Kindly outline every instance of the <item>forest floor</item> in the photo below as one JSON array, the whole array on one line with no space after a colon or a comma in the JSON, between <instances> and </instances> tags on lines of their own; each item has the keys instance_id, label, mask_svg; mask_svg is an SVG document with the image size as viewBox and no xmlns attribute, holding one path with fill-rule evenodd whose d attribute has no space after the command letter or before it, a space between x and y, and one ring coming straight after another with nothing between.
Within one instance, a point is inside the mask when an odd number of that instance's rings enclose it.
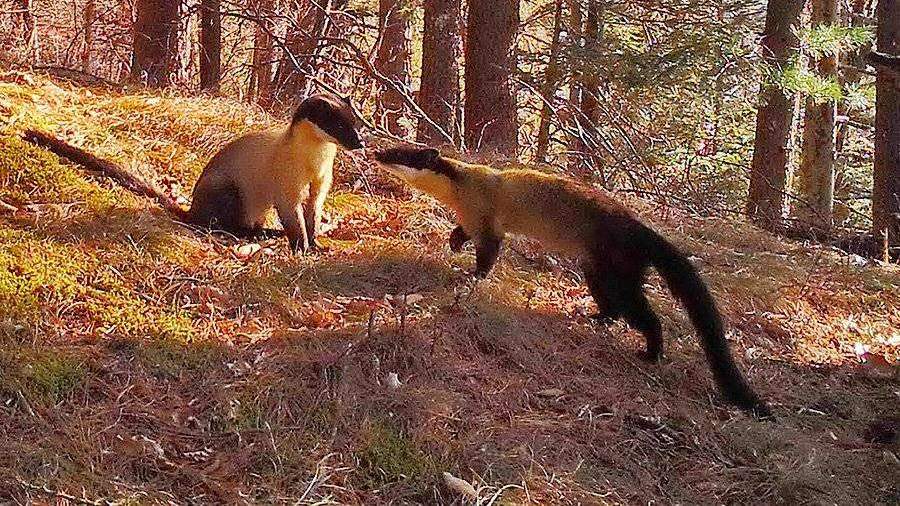
<instances>
[{"instance_id":1,"label":"forest floor","mask_svg":"<svg viewBox=\"0 0 900 506\"><path fill-rule=\"evenodd\" d=\"M342 154L336 168L337 183L326 206L325 252L291 256L283 239L255 245L195 233L174 223L155 205L20 140L24 128L41 128L187 194L208 157L234 135L272 124L271 117L232 101L81 87L29 74L0 75L0 243L0 497L17 502L66 500L90 505L117 502L465 503L441 478L445 470L474 484L479 503L760 503L871 504L900 502L900 380L900 270L814 245L777 239L735 218L702 218L632 199L624 199L666 235L693 253L727 320L733 353L758 392L771 402L778 422L758 422L721 403L691 326L655 274L647 287L663 318L668 357L660 366L640 362L641 337L621 323L603 327L591 321L592 303L574 267L523 240L512 241L489 280L471 283L472 251L453 255L446 245L453 218L430 198L412 193L386 177L360 155Z\"/></svg>"}]
</instances>

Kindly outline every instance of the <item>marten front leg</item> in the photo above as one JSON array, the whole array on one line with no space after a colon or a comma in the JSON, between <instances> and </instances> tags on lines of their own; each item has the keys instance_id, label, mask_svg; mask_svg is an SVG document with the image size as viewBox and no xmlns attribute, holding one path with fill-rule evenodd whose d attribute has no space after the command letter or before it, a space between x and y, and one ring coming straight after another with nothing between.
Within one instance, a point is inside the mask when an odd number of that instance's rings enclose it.
<instances>
[{"instance_id":1,"label":"marten front leg","mask_svg":"<svg viewBox=\"0 0 900 506\"><path fill-rule=\"evenodd\" d=\"M321 217L325 201L332 183L332 173L330 170L325 173L320 175L312 180L310 184L309 197L304 210L304 218L309 247L313 249L319 248L316 239L321 223Z\"/></svg>"},{"instance_id":2,"label":"marten front leg","mask_svg":"<svg viewBox=\"0 0 900 506\"><path fill-rule=\"evenodd\" d=\"M309 241L303 216L303 207L300 203L299 198L292 201L288 198L283 198L276 202L276 209L282 225L288 238L291 249L295 252L306 252L309 248Z\"/></svg>"},{"instance_id":3,"label":"marten front leg","mask_svg":"<svg viewBox=\"0 0 900 506\"><path fill-rule=\"evenodd\" d=\"M450 235L449 242L450 250L457 253L461 251L465 244L471 240L471 238L465 231L462 226L458 226L454 228Z\"/></svg>"},{"instance_id":4,"label":"marten front leg","mask_svg":"<svg viewBox=\"0 0 900 506\"><path fill-rule=\"evenodd\" d=\"M502 242L502 236L491 232L482 234L475 238L476 248L476 265L475 276L481 278L485 278L489 273L495 264L498 258Z\"/></svg>"}]
</instances>

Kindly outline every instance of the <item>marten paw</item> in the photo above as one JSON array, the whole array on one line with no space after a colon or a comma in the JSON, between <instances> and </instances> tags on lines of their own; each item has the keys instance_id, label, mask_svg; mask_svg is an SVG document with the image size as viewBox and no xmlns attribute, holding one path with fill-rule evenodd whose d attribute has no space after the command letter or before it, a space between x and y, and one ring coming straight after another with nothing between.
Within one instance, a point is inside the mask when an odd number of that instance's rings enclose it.
<instances>
[{"instance_id":1,"label":"marten paw","mask_svg":"<svg viewBox=\"0 0 900 506\"><path fill-rule=\"evenodd\" d=\"M641 360L652 364L658 364L662 362L663 356L662 352L656 352L642 351L637 353Z\"/></svg>"}]
</instances>

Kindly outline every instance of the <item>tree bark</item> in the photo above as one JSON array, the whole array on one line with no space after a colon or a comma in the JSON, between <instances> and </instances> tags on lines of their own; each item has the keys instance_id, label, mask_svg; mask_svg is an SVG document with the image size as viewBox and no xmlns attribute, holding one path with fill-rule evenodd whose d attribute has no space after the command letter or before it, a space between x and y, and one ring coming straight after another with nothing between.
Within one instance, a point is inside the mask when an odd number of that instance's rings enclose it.
<instances>
[{"instance_id":1,"label":"tree bark","mask_svg":"<svg viewBox=\"0 0 900 506\"><path fill-rule=\"evenodd\" d=\"M835 127L836 103L830 99L817 103L811 96L806 101L802 139L801 160L797 177L799 200L794 207L794 215L801 227L814 231L829 232L832 226L834 197ZM814 29L837 24L838 0L812 0L811 24ZM837 55L829 54L818 59L813 65L820 79L836 79Z\"/></svg>"},{"instance_id":2,"label":"tree bark","mask_svg":"<svg viewBox=\"0 0 900 506\"><path fill-rule=\"evenodd\" d=\"M792 98L787 95L778 82L767 81L762 84L760 92L760 104L757 115L756 132L751 170L747 212L751 219L764 228L773 229L781 227L785 201L785 184L788 159L788 146L792 114ZM777 74L786 66L797 50L798 40L793 30L798 21L803 4L803 0L769 0L762 44L762 52L772 73Z\"/></svg>"},{"instance_id":3,"label":"tree bark","mask_svg":"<svg viewBox=\"0 0 900 506\"><path fill-rule=\"evenodd\" d=\"M876 80L875 148L874 159L873 208L873 232L877 238L887 235L888 243L893 246L900 245L900 77L887 69L879 67ZM879 0L877 8L877 52L890 56L900 56L900 0Z\"/></svg>"},{"instance_id":4,"label":"tree bark","mask_svg":"<svg viewBox=\"0 0 900 506\"><path fill-rule=\"evenodd\" d=\"M397 86L405 90L409 90L410 62L410 36L409 38L411 6L409 0L379 0L379 11L380 40L376 51L375 68L379 73L388 78ZM383 120L383 126L394 135L405 136L408 132L401 120L404 116L405 101L400 93L392 87L385 86L378 98L378 108Z\"/></svg>"},{"instance_id":5,"label":"tree bark","mask_svg":"<svg viewBox=\"0 0 900 506\"><path fill-rule=\"evenodd\" d=\"M516 157L518 127L515 91L512 80L517 70L515 41L519 22L519 0L471 0L468 5L467 38L465 49L465 135L467 148L512 157Z\"/></svg>"},{"instance_id":6,"label":"tree bark","mask_svg":"<svg viewBox=\"0 0 900 506\"><path fill-rule=\"evenodd\" d=\"M39 48L38 35L35 16L33 11L32 0L18 0L17 3L22 12L23 34L23 40L31 56L31 64L38 64L38 52Z\"/></svg>"},{"instance_id":7,"label":"tree bark","mask_svg":"<svg viewBox=\"0 0 900 506\"><path fill-rule=\"evenodd\" d=\"M577 172L586 177L598 170L594 165L595 158L591 155L597 143L598 127L600 120L600 105L599 101L600 83L600 78L593 70L581 73L581 105L580 120L583 126L582 133L590 142L585 147ZM585 19L583 36L586 50L598 52L602 43L603 17L605 10L605 0L589 0Z\"/></svg>"},{"instance_id":8,"label":"tree bark","mask_svg":"<svg viewBox=\"0 0 900 506\"><path fill-rule=\"evenodd\" d=\"M459 59L461 42L460 33L460 0L424 0L424 16L421 84L417 100L424 112L455 140L457 136L456 127L456 117L459 106ZM447 142L427 121L419 121L417 129L417 141L428 144Z\"/></svg>"},{"instance_id":9,"label":"tree bark","mask_svg":"<svg viewBox=\"0 0 900 506\"><path fill-rule=\"evenodd\" d=\"M221 19L220 0L201 0L201 22L199 67L200 73L200 88L204 91L214 93L218 92L221 78L221 50L222 46L221 35Z\"/></svg>"},{"instance_id":10,"label":"tree bark","mask_svg":"<svg viewBox=\"0 0 900 506\"><path fill-rule=\"evenodd\" d=\"M94 24L96 13L96 9L95 0L87 0L85 4L83 15L83 35L82 66L82 71L88 74L92 73L93 69L92 62L92 56L94 28Z\"/></svg>"},{"instance_id":11,"label":"tree bark","mask_svg":"<svg viewBox=\"0 0 900 506\"><path fill-rule=\"evenodd\" d=\"M545 71L543 87L541 91L542 101L543 101L537 137L535 158L539 162L546 162L549 147L551 118L559 79L559 54L561 46L560 41L562 26L563 5L562 0L556 0L555 7L553 30L549 54L549 60Z\"/></svg>"},{"instance_id":12,"label":"tree bark","mask_svg":"<svg viewBox=\"0 0 900 506\"><path fill-rule=\"evenodd\" d=\"M250 7L251 13L257 20L254 36L254 45L252 55L252 69L248 96L251 100L255 99L257 103L266 108L270 107L272 103L272 82L273 48L271 35L273 28L272 17L274 0L252 0Z\"/></svg>"},{"instance_id":13,"label":"tree bark","mask_svg":"<svg viewBox=\"0 0 900 506\"><path fill-rule=\"evenodd\" d=\"M584 154L586 150L582 132L582 122L580 118L582 95L582 83L581 60L576 57L570 57L569 66L571 73L570 78L568 106L570 124L568 138L568 153L567 160L569 169L577 173L582 170L584 163ZM567 29L571 44L580 49L584 47L583 33L584 29L584 15L581 0L567 0L569 11L569 20Z\"/></svg>"},{"instance_id":14,"label":"tree bark","mask_svg":"<svg viewBox=\"0 0 900 506\"><path fill-rule=\"evenodd\" d=\"M163 87L173 83L173 74L177 71L178 57L178 16L180 0L135 0L136 17L134 27L132 75L137 80L142 81L152 87Z\"/></svg>"}]
</instances>

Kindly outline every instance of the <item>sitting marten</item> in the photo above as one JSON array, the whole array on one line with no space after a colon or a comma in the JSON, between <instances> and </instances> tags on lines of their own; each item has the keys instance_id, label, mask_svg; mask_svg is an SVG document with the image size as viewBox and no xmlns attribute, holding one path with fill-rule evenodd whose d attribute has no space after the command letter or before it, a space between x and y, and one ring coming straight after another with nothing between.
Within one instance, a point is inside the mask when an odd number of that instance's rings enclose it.
<instances>
[{"instance_id":1,"label":"sitting marten","mask_svg":"<svg viewBox=\"0 0 900 506\"><path fill-rule=\"evenodd\" d=\"M215 154L203 170L193 191L192 206L186 211L157 187L116 165L44 133L31 130L25 133L25 139L42 146L91 170L101 172L113 178L133 192L155 198L169 212L184 223L214 230L221 230L239 237L280 235L281 231L262 229L266 215L274 205L292 249L303 251L314 247L324 201L332 183L332 169L338 145L350 150L361 148L362 144L355 129L355 119L349 101L332 94L318 94L305 99L295 111L291 124L286 128L244 135L228 144Z\"/></svg>"}]
</instances>

